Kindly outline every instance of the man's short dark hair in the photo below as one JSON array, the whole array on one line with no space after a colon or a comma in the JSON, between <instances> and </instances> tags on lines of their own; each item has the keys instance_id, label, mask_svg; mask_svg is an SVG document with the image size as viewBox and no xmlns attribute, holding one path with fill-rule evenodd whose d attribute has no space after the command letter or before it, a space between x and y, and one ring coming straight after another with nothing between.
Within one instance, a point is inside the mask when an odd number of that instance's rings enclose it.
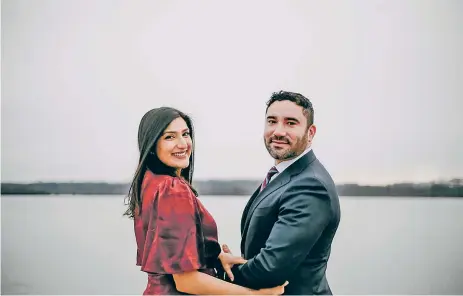
<instances>
[{"instance_id":1,"label":"man's short dark hair","mask_svg":"<svg viewBox=\"0 0 463 296\"><path fill-rule=\"evenodd\" d=\"M308 126L312 125L314 122L314 110L312 104L309 99L301 94L292 92L285 91L273 92L270 100L265 104L267 105L266 112L273 103L277 101L289 101L293 102L297 105L302 107L304 116L307 118Z\"/></svg>"}]
</instances>

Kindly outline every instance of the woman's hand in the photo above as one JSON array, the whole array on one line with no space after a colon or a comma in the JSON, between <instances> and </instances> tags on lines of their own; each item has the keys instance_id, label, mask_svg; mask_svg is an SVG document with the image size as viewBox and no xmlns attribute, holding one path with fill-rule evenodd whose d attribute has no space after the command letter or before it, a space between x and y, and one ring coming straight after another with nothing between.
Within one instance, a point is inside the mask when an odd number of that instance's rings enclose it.
<instances>
[{"instance_id":1,"label":"woman's hand","mask_svg":"<svg viewBox=\"0 0 463 296\"><path fill-rule=\"evenodd\" d=\"M219 256L221 262L223 267L232 282L234 280L233 273L230 271L234 264L243 264L247 262L247 260L241 257L233 256L231 251L227 245L223 243L222 250L223 250ZM259 295L283 295L285 288L283 288L289 284L288 280L285 283L279 286L274 287L270 288L265 288L257 290L253 290L250 294Z\"/></svg>"},{"instance_id":2,"label":"woman's hand","mask_svg":"<svg viewBox=\"0 0 463 296\"><path fill-rule=\"evenodd\" d=\"M224 252L221 252L218 257L221 262L222 266L224 270L227 274L231 281L235 280L232 272L231 269L235 264L243 264L247 262L244 258L236 256L233 255L225 244L224 247Z\"/></svg>"}]
</instances>

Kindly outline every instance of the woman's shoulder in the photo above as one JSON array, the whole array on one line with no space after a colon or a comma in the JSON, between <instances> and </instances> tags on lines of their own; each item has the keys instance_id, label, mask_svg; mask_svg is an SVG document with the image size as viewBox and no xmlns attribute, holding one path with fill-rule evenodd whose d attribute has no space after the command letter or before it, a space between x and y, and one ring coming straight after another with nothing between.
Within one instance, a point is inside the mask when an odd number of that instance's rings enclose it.
<instances>
[{"instance_id":1,"label":"woman's shoulder","mask_svg":"<svg viewBox=\"0 0 463 296\"><path fill-rule=\"evenodd\" d=\"M189 186L186 181L181 178L168 175L163 175L155 174L149 170L147 170L144 179L142 189L144 191L151 191L154 193L163 193L169 195L181 196L185 196L189 197L192 192Z\"/></svg>"}]
</instances>

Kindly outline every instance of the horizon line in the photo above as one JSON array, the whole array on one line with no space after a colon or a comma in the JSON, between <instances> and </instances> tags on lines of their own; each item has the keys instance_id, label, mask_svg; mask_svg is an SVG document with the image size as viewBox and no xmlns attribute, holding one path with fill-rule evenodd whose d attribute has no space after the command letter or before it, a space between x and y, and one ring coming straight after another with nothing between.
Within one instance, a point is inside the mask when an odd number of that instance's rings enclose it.
<instances>
[{"instance_id":1,"label":"horizon line","mask_svg":"<svg viewBox=\"0 0 463 296\"><path fill-rule=\"evenodd\" d=\"M387 182L361 182L355 181L339 182L335 182L336 185L350 185L373 186L381 186L399 184L426 184L443 182L446 183L450 182L454 180L461 180L463 184L463 177L453 177L449 178L438 178L430 180L424 181L412 181L406 180ZM61 184L65 183L70 184L77 184L81 183L92 184L100 183L113 184L130 184L130 181L119 181L97 180L76 180L56 181L58 180L50 181L41 180L29 181L3 181L2 179L1 184L17 184L26 185L30 184L51 183ZM262 182L258 179L248 178L196 178L193 182L199 181L200 182L212 182L216 181L237 182Z\"/></svg>"}]
</instances>

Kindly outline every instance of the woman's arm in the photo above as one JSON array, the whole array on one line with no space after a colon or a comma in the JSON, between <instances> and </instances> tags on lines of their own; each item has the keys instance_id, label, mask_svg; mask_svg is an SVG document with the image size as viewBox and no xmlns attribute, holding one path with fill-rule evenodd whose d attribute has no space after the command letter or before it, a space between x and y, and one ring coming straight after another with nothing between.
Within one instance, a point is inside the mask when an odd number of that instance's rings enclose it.
<instances>
[{"instance_id":1,"label":"woman's arm","mask_svg":"<svg viewBox=\"0 0 463 296\"><path fill-rule=\"evenodd\" d=\"M281 286L265 289L255 290L230 283L198 271L193 271L184 273L172 274L178 291L185 293L199 295L280 295L284 293L284 286L286 286L287 282Z\"/></svg>"},{"instance_id":2,"label":"woman's arm","mask_svg":"<svg viewBox=\"0 0 463 296\"><path fill-rule=\"evenodd\" d=\"M188 272L176 274L173 274L174 280L176 285L176 289L184 293L199 295L211 294L220 295L256 295L257 291L230 283L219 279L204 273L197 271L191 271L193 272Z\"/></svg>"}]
</instances>

